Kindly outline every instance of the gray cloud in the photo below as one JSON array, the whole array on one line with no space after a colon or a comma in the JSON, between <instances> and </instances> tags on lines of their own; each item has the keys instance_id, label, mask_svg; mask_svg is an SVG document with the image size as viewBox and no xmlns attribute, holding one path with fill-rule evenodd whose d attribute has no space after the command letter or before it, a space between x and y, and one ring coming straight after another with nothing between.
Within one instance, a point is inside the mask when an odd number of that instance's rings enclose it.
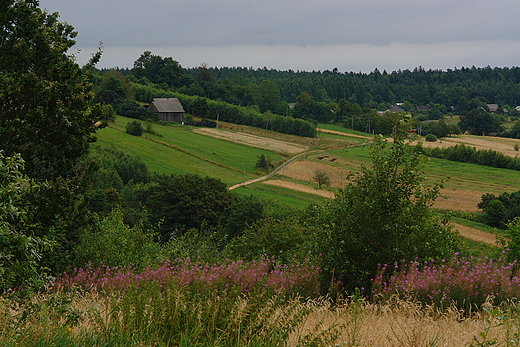
<instances>
[{"instance_id":1,"label":"gray cloud","mask_svg":"<svg viewBox=\"0 0 520 347\"><path fill-rule=\"evenodd\" d=\"M353 62L359 60L365 64L352 63L352 70L363 65L383 66L395 61L398 68L412 68L419 65L443 68L458 65L470 66L479 64L492 65L501 61L515 66L514 56L502 56L515 50L503 45L516 45L520 38L520 21L516 20L520 12L520 4L515 0L490 1L486 0L327 0L320 1L296 0L223 0L219 1L199 0L180 0L176 1L158 0L141 1L131 0L94 0L90 1L42 0L41 7L53 12L60 12L61 19L70 23L78 30L78 47L93 47L102 40L106 48L105 56L125 51L150 50L155 54L167 50L181 55L190 56L187 52L195 52L212 66L211 60L223 65L246 65L251 62L258 66L276 67L307 64L305 70L322 69L325 62L329 68L346 64L344 56ZM190 63L184 62L177 56L170 54L184 65L192 64L195 57L189 57ZM127 66L127 56L120 56L122 62L114 65ZM490 50L491 46L499 51L493 51L500 56L496 58ZM133 63L140 53L131 58ZM293 52L301 52L298 57ZM356 52L352 57L348 52Z\"/></svg>"}]
</instances>

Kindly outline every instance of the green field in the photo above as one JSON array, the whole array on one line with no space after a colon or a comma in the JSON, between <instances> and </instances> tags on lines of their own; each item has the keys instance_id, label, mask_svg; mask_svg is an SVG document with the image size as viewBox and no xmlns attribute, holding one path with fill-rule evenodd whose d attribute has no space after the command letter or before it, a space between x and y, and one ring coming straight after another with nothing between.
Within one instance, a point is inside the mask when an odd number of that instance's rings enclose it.
<instances>
[{"instance_id":1,"label":"green field","mask_svg":"<svg viewBox=\"0 0 520 347\"><path fill-rule=\"evenodd\" d=\"M242 182L245 174L248 180L259 176L255 171L254 166L260 153L269 156L274 162L285 159L280 155L267 150L246 146L202 135L190 131L191 127L178 126L174 127L154 125L154 130L163 137L147 134L140 137L135 137L124 132L125 124L132 119L118 117L115 123L111 123L110 127L100 130L97 134L98 140L96 144L102 146L113 145L128 153L138 156L147 164L150 171L165 174L181 174L192 173L204 176L218 177L224 182L229 185Z\"/></svg>"},{"instance_id":2,"label":"green field","mask_svg":"<svg viewBox=\"0 0 520 347\"><path fill-rule=\"evenodd\" d=\"M487 192L491 191L498 192L512 192L520 189L520 171L494 168L490 167L467 163L462 163L436 158L430 158L423 168L428 182L432 182L440 180L444 180L444 187L452 189L463 189L475 191ZM346 169L352 171L358 171L361 165L371 166L369 148L362 146L357 147L326 151L331 156L342 158L341 165ZM309 157L310 160L317 160L318 154Z\"/></svg>"},{"instance_id":3,"label":"green field","mask_svg":"<svg viewBox=\"0 0 520 347\"><path fill-rule=\"evenodd\" d=\"M217 177L230 186L260 176L254 167L259 155L263 154L269 156L276 163L286 159L279 154L265 149L256 148L206 136L192 131L193 127L183 126L166 126L154 125L154 129L160 136L145 134L140 138L124 133L126 123L132 119L119 117L109 127L99 131L96 145L103 146L113 145L128 153L139 156L148 166L150 171L165 174L183 174L192 173L204 176ZM444 188L500 193L520 190L520 172L431 158L424 168L428 183L444 179ZM332 149L307 155L305 160L312 161L343 168L347 171L358 171L361 165L370 166L370 150L363 144L365 140L360 139L357 146L353 148L349 138L340 149ZM315 203L325 199L314 195L257 183L235 190L239 194L250 194L264 198L268 197L296 208L304 208L310 203ZM348 133L355 133L337 126L319 124L321 128ZM338 159L333 162L317 159L324 154ZM329 138L341 138L341 135L319 134ZM359 135L365 134L355 132Z\"/></svg>"}]
</instances>

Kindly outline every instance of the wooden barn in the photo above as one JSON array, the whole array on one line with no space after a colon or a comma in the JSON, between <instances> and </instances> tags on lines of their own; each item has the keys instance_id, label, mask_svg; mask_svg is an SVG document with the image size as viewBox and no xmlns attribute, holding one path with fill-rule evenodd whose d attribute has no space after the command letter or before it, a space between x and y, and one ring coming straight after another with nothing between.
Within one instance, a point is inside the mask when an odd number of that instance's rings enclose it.
<instances>
[{"instance_id":1,"label":"wooden barn","mask_svg":"<svg viewBox=\"0 0 520 347\"><path fill-rule=\"evenodd\" d=\"M184 110L180 102L177 98L154 98L148 109L158 114L161 121L166 121L173 122L182 123L183 121Z\"/></svg>"}]
</instances>

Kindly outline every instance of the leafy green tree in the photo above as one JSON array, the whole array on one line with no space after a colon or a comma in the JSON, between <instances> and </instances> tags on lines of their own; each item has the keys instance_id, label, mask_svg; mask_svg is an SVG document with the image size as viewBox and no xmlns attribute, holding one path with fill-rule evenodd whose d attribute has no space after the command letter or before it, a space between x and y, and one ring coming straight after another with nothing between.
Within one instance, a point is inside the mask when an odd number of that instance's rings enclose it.
<instances>
[{"instance_id":1,"label":"leafy green tree","mask_svg":"<svg viewBox=\"0 0 520 347\"><path fill-rule=\"evenodd\" d=\"M227 236L228 239L231 239L240 235L241 235L246 228L257 220L263 217L263 203L254 196L249 196L240 198L226 208L220 216L219 219L219 225Z\"/></svg>"},{"instance_id":2,"label":"leafy green tree","mask_svg":"<svg viewBox=\"0 0 520 347\"><path fill-rule=\"evenodd\" d=\"M265 112L268 110L277 113L282 109L282 105L281 100L279 87L273 82L269 80L263 80L260 84L253 88L253 98L255 103L259 108L261 112Z\"/></svg>"},{"instance_id":3,"label":"leafy green tree","mask_svg":"<svg viewBox=\"0 0 520 347\"><path fill-rule=\"evenodd\" d=\"M267 172L269 172L274 166L270 157L270 156L264 154L260 154L256 163L255 164L255 168L262 171Z\"/></svg>"},{"instance_id":4,"label":"leafy green tree","mask_svg":"<svg viewBox=\"0 0 520 347\"><path fill-rule=\"evenodd\" d=\"M125 198L131 206L136 208L140 206L147 210L149 223L153 225L160 224L158 230L162 240L168 240L171 235L179 235L192 228L200 229L203 224L210 226L216 226L222 213L234 200L226 185L218 179L190 174L184 175L156 175L149 184L136 187L132 194L133 202Z\"/></svg>"},{"instance_id":5,"label":"leafy green tree","mask_svg":"<svg viewBox=\"0 0 520 347\"><path fill-rule=\"evenodd\" d=\"M255 260L260 258L265 255L270 257L274 256L280 263L288 264L295 260L294 258L295 254L299 260L303 260L307 257L310 243L312 236L297 218L293 217L289 217L282 219L268 217L257 221L247 228L242 235L232 240L225 248L224 253L227 256L235 259L248 260Z\"/></svg>"},{"instance_id":6,"label":"leafy green tree","mask_svg":"<svg viewBox=\"0 0 520 347\"><path fill-rule=\"evenodd\" d=\"M143 134L144 130L141 122L137 121L131 121L127 123L126 128L126 132L129 134L136 136L140 136Z\"/></svg>"},{"instance_id":7,"label":"leafy green tree","mask_svg":"<svg viewBox=\"0 0 520 347\"><path fill-rule=\"evenodd\" d=\"M77 240L78 232L88 223L82 195L85 191L92 166L87 163L81 164L80 160L87 152L100 123L108 113L99 105L92 105L92 87L87 75L99 59L101 52L95 54L87 65L80 68L69 51L75 43L76 32L70 24L59 22L57 13L50 14L38 8L38 0L7 0L2 2L0 17L0 147L8 158L20 153L25 163L23 172L41 184L25 200L31 207L26 213L27 224L34 225L34 236L56 240L58 244L51 253L45 252L41 261L59 272L58 267L66 263Z\"/></svg>"},{"instance_id":8,"label":"leafy green tree","mask_svg":"<svg viewBox=\"0 0 520 347\"><path fill-rule=\"evenodd\" d=\"M35 235L32 226L28 223L27 212L29 207L24 199L25 194L31 194L36 187L35 183L21 172L23 168L23 161L19 155L7 158L0 150L0 294L11 288L26 289L37 287L44 284L46 272L41 266L40 262L42 251L51 246L52 243Z\"/></svg>"},{"instance_id":9,"label":"leafy green tree","mask_svg":"<svg viewBox=\"0 0 520 347\"><path fill-rule=\"evenodd\" d=\"M76 33L71 25L59 22L57 13L49 14L39 9L37 0L20 1L8 0L3 2L2 10L0 14L0 111L2 118L0 125L0 146L8 157L20 152L25 162L25 171L32 177L40 179L49 179L73 172L77 159L88 151L88 145L97 128L95 124L101 117L100 109L91 107L92 87L85 73L68 54L68 50L75 44L74 38Z\"/></svg>"},{"instance_id":10,"label":"leafy green tree","mask_svg":"<svg viewBox=\"0 0 520 347\"><path fill-rule=\"evenodd\" d=\"M157 55L152 55L150 51L146 51L134 62L134 66L132 72L136 78L140 78L145 77L150 81L157 84L165 84L170 87L177 87L188 86L193 82L192 79L186 71L179 63L171 58L172 57L163 58Z\"/></svg>"},{"instance_id":11,"label":"leafy green tree","mask_svg":"<svg viewBox=\"0 0 520 347\"><path fill-rule=\"evenodd\" d=\"M111 75L107 75L103 80L100 85L96 94L95 100L102 103L109 104L116 104L122 101L127 98L127 94L126 90L122 87L121 79L115 76Z\"/></svg>"},{"instance_id":12,"label":"leafy green tree","mask_svg":"<svg viewBox=\"0 0 520 347\"><path fill-rule=\"evenodd\" d=\"M338 193L338 197L325 205L309 210L309 222L316 229L319 251L322 255L323 287L328 287L334 278L342 282L348 291L358 287L370 288L370 279L375 276L379 264L390 264L402 260L439 258L451 255L455 248L455 237L447 220L438 218L430 208L440 195L440 182L430 186L424 184L425 178L421 168L427 159L407 143L407 122L403 119L394 133L394 141L388 149L389 143L380 136L376 136L371 146L372 168L362 167L361 172L350 175L350 183Z\"/></svg>"},{"instance_id":13,"label":"leafy green tree","mask_svg":"<svg viewBox=\"0 0 520 347\"><path fill-rule=\"evenodd\" d=\"M481 135L493 132L499 132L501 129L501 124L499 116L490 113L483 108L481 107L465 112L461 113L461 119L458 125L462 131L467 131L473 135Z\"/></svg>"},{"instance_id":14,"label":"leafy green tree","mask_svg":"<svg viewBox=\"0 0 520 347\"><path fill-rule=\"evenodd\" d=\"M120 210L116 209L107 216L100 223L99 230L87 230L82 233L79 244L76 249L74 262L76 266L86 266L88 262L96 265L101 264L112 267L117 266L133 266L137 268L142 268L149 262L153 262L157 261L160 254L160 245L154 240L155 236L153 232L144 229L139 225L131 228L124 223L123 218L123 214Z\"/></svg>"}]
</instances>

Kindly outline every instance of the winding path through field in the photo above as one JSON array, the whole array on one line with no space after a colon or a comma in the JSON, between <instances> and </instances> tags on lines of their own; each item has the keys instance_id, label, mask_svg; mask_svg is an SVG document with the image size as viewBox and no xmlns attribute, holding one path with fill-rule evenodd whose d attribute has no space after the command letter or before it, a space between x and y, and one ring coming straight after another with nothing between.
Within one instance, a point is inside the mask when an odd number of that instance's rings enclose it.
<instances>
[{"instance_id":1,"label":"winding path through field","mask_svg":"<svg viewBox=\"0 0 520 347\"><path fill-rule=\"evenodd\" d=\"M286 161L281 165L268 174L261 177L246 181L229 187L229 190L233 190L237 188L267 179L271 177L278 172L302 156L306 154L320 152L324 151L322 150L312 150L314 151L309 151L301 153L298 154Z\"/></svg>"}]
</instances>

